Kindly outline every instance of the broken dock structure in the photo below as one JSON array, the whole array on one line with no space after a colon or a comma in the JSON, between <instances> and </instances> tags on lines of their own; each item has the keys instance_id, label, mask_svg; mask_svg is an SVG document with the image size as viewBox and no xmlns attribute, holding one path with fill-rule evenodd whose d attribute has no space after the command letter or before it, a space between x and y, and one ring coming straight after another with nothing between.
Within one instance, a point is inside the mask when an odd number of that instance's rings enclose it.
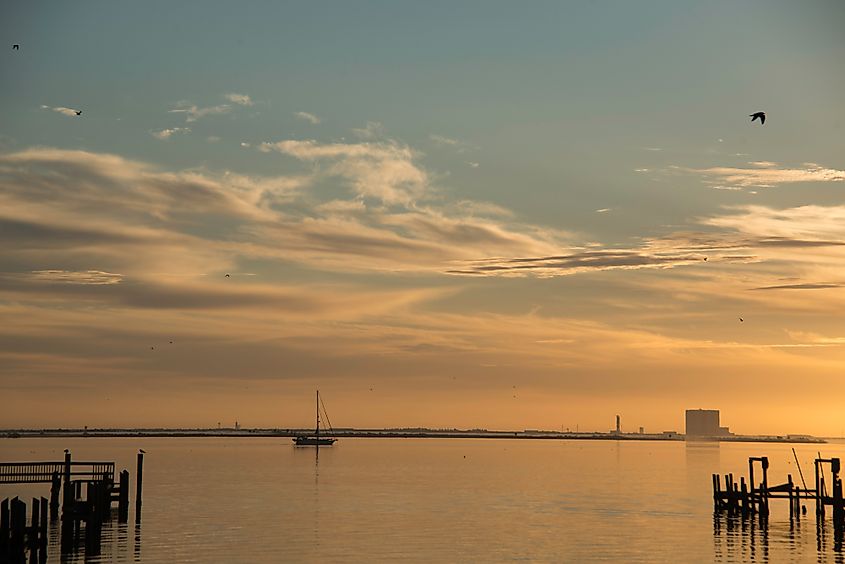
<instances>
[{"instance_id":1,"label":"broken dock structure","mask_svg":"<svg viewBox=\"0 0 845 564\"><path fill-rule=\"evenodd\" d=\"M119 523L127 523L129 516L130 492L129 473L126 469L115 475L115 462L89 461L73 461L70 452L66 450L64 461L30 462L0 462L0 484L50 484L50 497L32 498L30 525L26 524L27 504L17 497L0 501L0 562L19 562L28 551L32 562L46 559L48 521L60 525L61 554L75 551L82 541L83 523L86 556L99 555L102 524L116 516ZM141 478L143 467L143 453L139 453L136 480L136 503L135 524L140 523L141 495ZM116 514L112 511L114 502L117 506Z\"/></svg>"},{"instance_id":2,"label":"broken dock structure","mask_svg":"<svg viewBox=\"0 0 845 564\"><path fill-rule=\"evenodd\" d=\"M745 517L756 514L762 519L768 518L770 511L770 501L777 499L787 499L790 519L799 519L807 510L806 503L814 503L817 522L823 522L828 506L831 510L834 528L841 530L845 527L845 503L843 496L842 480L840 476L841 466L839 458L823 458L819 456L814 461L814 482L811 488L807 486L799 463L798 468L801 485L795 483L791 474L787 474L787 482L776 485L770 485L768 479L769 461L767 457L748 457L748 479L741 477L736 481L732 473L724 475L724 485L719 474L712 474L714 512ZM828 470L831 478L830 484L826 480L826 470ZM755 471L758 467L760 471L757 475L760 481L755 481Z\"/></svg>"}]
</instances>

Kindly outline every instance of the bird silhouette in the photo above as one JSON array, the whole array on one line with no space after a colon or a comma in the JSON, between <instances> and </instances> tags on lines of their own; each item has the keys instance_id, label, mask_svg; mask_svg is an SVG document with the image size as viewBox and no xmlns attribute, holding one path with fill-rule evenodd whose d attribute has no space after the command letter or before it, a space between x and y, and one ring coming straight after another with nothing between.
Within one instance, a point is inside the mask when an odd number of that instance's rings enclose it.
<instances>
[{"instance_id":1,"label":"bird silhouette","mask_svg":"<svg viewBox=\"0 0 845 564\"><path fill-rule=\"evenodd\" d=\"M82 111L80 110L75 110L75 114L78 116L80 116L82 113Z\"/></svg>"},{"instance_id":2,"label":"bird silhouette","mask_svg":"<svg viewBox=\"0 0 845 564\"><path fill-rule=\"evenodd\" d=\"M759 118L762 126L764 124L766 119L766 115L765 112L760 111L762 112L756 112L752 114L749 115L749 117L752 117L752 122L758 119Z\"/></svg>"},{"instance_id":3,"label":"bird silhouette","mask_svg":"<svg viewBox=\"0 0 845 564\"><path fill-rule=\"evenodd\" d=\"M13 44L12 47L13 50L18 50L20 49L20 45L18 44Z\"/></svg>"},{"instance_id":4,"label":"bird silhouette","mask_svg":"<svg viewBox=\"0 0 845 564\"><path fill-rule=\"evenodd\" d=\"M154 350L155 348L156 347L152 346L151 345L150 350Z\"/></svg>"},{"instance_id":5,"label":"bird silhouette","mask_svg":"<svg viewBox=\"0 0 845 564\"><path fill-rule=\"evenodd\" d=\"M230 274L226 273L228 274L225 274L225 278L226 276L227 278L230 277Z\"/></svg>"},{"instance_id":6,"label":"bird silhouette","mask_svg":"<svg viewBox=\"0 0 845 564\"><path fill-rule=\"evenodd\" d=\"M139 449L139 452L144 454L147 452L143 450L144 449Z\"/></svg>"},{"instance_id":7,"label":"bird silhouette","mask_svg":"<svg viewBox=\"0 0 845 564\"><path fill-rule=\"evenodd\" d=\"M708 261L708 257L704 257L703 259L704 261Z\"/></svg>"},{"instance_id":8,"label":"bird silhouette","mask_svg":"<svg viewBox=\"0 0 845 564\"><path fill-rule=\"evenodd\" d=\"M740 317L739 320L740 322L744 322L744 319Z\"/></svg>"},{"instance_id":9,"label":"bird silhouette","mask_svg":"<svg viewBox=\"0 0 845 564\"><path fill-rule=\"evenodd\" d=\"M173 344L173 343L172 339L170 342L169 340L169 344Z\"/></svg>"}]
</instances>

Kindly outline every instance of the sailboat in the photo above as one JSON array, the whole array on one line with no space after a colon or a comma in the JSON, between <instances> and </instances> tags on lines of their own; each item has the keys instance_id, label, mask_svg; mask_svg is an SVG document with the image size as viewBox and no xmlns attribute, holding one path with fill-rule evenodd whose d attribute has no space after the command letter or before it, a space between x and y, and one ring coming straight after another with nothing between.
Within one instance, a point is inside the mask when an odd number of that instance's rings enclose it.
<instances>
[{"instance_id":1,"label":"sailboat","mask_svg":"<svg viewBox=\"0 0 845 564\"><path fill-rule=\"evenodd\" d=\"M295 446L331 446L338 439L330 437L320 437L320 422L321 402L319 394L319 390L316 391L316 427L314 435L300 435L294 438L293 441ZM329 423L329 430L331 430L331 425L326 413L326 418ZM323 412L325 412L325 408L323 406Z\"/></svg>"}]
</instances>

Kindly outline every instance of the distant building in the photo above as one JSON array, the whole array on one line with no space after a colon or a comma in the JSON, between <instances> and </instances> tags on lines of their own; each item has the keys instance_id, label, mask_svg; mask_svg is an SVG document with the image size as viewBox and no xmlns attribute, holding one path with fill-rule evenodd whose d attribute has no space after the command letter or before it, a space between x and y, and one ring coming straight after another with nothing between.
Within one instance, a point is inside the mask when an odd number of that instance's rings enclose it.
<instances>
[{"instance_id":1,"label":"distant building","mask_svg":"<svg viewBox=\"0 0 845 564\"><path fill-rule=\"evenodd\" d=\"M720 426L720 414L719 410L693 409L695 410L686 410L685 427L685 432L687 437L713 437L726 436L731 434L729 428Z\"/></svg>"}]
</instances>

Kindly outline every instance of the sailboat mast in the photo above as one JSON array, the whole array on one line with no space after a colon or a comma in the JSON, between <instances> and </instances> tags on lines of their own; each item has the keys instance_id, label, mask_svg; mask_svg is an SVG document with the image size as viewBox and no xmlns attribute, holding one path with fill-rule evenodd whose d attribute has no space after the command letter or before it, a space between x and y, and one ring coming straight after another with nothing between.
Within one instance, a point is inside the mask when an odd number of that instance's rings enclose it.
<instances>
[{"instance_id":1,"label":"sailboat mast","mask_svg":"<svg viewBox=\"0 0 845 564\"><path fill-rule=\"evenodd\" d=\"M319 437L320 414L319 395L319 390L317 390L316 393L316 436Z\"/></svg>"}]
</instances>

